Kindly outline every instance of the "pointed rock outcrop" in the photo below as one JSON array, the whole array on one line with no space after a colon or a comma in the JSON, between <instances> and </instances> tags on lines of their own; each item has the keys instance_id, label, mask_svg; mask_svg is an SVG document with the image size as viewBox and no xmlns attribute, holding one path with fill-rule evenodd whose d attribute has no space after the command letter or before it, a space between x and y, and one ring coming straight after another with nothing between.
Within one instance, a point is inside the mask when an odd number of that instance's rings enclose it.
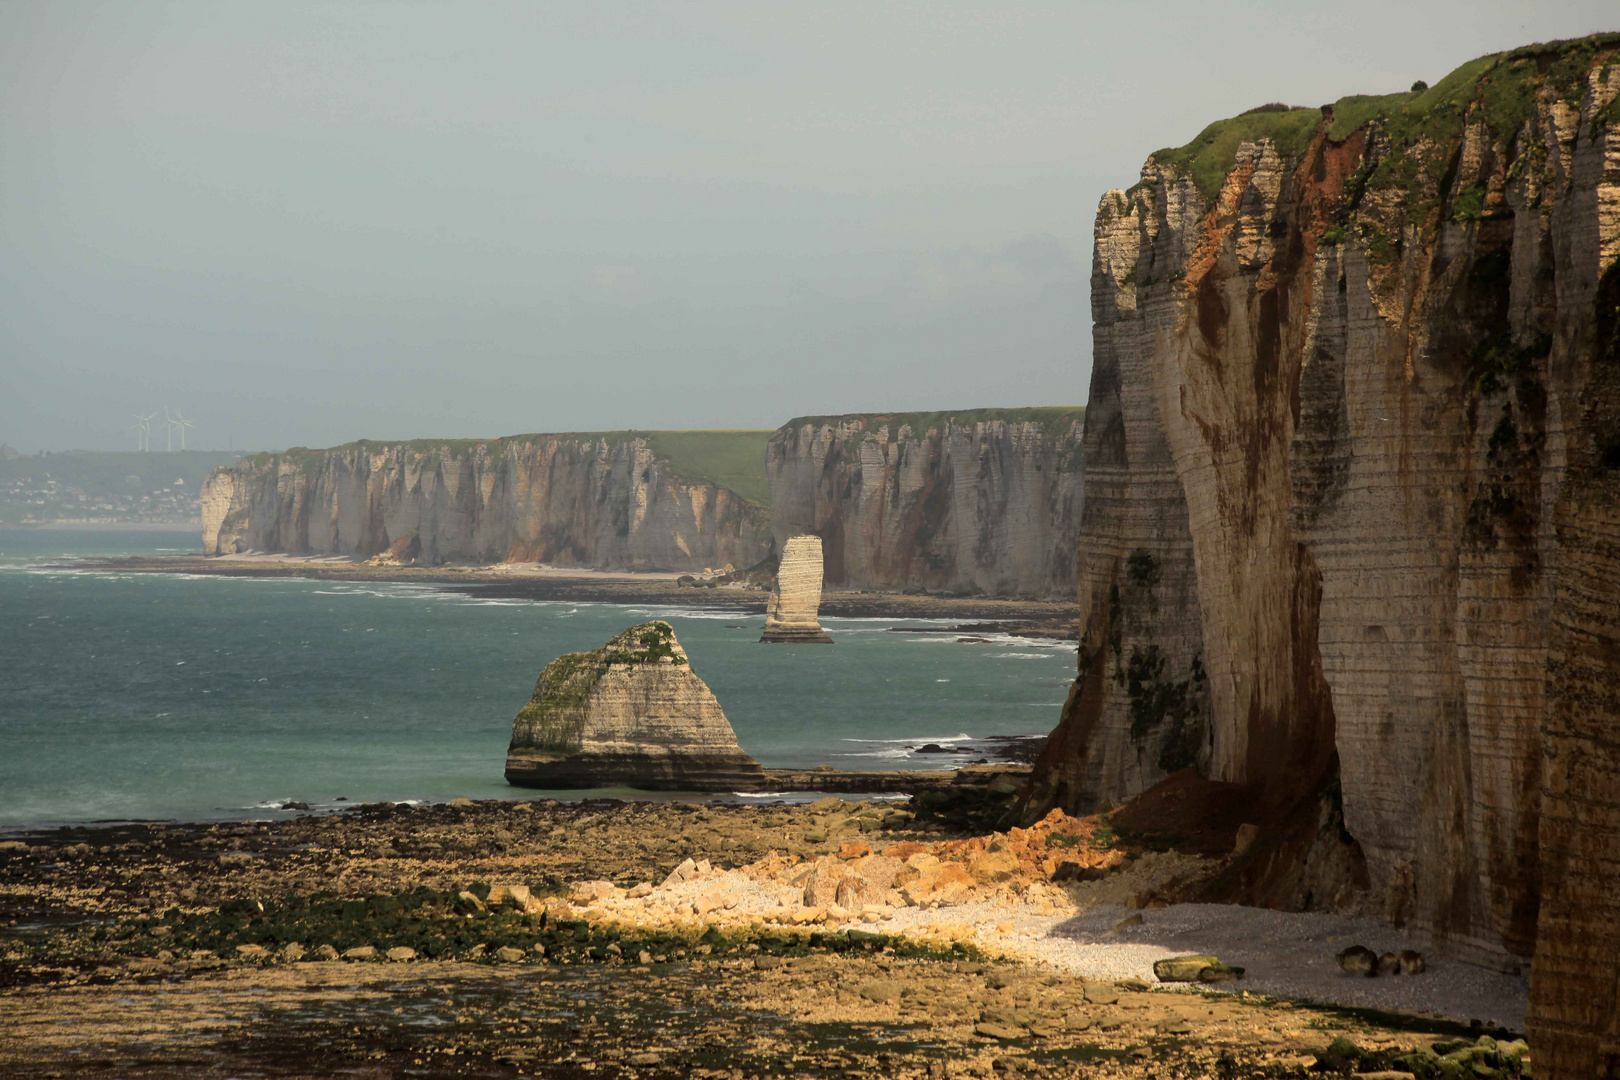
<instances>
[{"instance_id":1,"label":"pointed rock outcrop","mask_svg":"<svg viewBox=\"0 0 1620 1080\"><path fill-rule=\"evenodd\" d=\"M813 535L798 535L786 541L780 562L776 580L767 604L766 623L761 641L778 643L793 642L832 643L832 639L819 625L818 612L823 580L823 551L821 537Z\"/></svg>"},{"instance_id":2,"label":"pointed rock outcrop","mask_svg":"<svg viewBox=\"0 0 1620 1080\"><path fill-rule=\"evenodd\" d=\"M668 622L653 621L628 628L598 649L559 657L543 669L530 702L516 716L505 769L507 782L526 787L559 788L625 786L654 790L729 790L736 787L756 787L763 776L760 765L740 749L733 730L711 690L691 669L687 657Z\"/></svg>"}]
</instances>

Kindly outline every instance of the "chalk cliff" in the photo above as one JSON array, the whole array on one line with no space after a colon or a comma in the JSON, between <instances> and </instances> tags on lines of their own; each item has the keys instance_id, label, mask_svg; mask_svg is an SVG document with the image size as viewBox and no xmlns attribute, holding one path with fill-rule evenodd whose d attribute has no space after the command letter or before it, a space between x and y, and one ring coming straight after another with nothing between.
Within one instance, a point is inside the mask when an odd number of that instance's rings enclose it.
<instances>
[{"instance_id":1,"label":"chalk cliff","mask_svg":"<svg viewBox=\"0 0 1620 1080\"><path fill-rule=\"evenodd\" d=\"M766 621L761 641L777 643L831 643L832 639L819 625L818 614L823 581L823 547L821 539L813 535L799 535L789 538L784 545L777 575L767 604Z\"/></svg>"},{"instance_id":2,"label":"chalk cliff","mask_svg":"<svg viewBox=\"0 0 1620 1080\"><path fill-rule=\"evenodd\" d=\"M1569 462L1554 514L1559 561L1551 612L1548 689L1550 713L1543 725L1545 760L1540 783L1539 873L1541 881L1538 936L1533 966L1529 1024L1536 1038L1536 1075L1583 1077L1620 1075L1620 269L1612 234L1597 291L1590 366L1570 442ZM1608 149L1607 176L1614 181L1620 153ZM1614 189L1607 192L1613 222Z\"/></svg>"},{"instance_id":3,"label":"chalk cliff","mask_svg":"<svg viewBox=\"0 0 1620 1080\"><path fill-rule=\"evenodd\" d=\"M1413 924L1467 957L1508 968L1535 954L1531 1030L1566 1054L1551 1075L1598 1075L1599 1054L1616 1054L1620 844L1616 607L1620 559L1613 333L1620 252L1620 36L1605 36L1490 55L1412 93L1346 98L1320 110L1270 106L1209 127L1190 145L1150 156L1136 187L1104 195L1096 218L1093 280L1094 365L1085 431L1086 489L1077 559L1083 615L1079 678L1040 763L1027 813L1131 797L1183 766L1252 788L1258 815L1341 794L1343 822L1366 860L1368 909Z\"/></svg>"},{"instance_id":4,"label":"chalk cliff","mask_svg":"<svg viewBox=\"0 0 1620 1080\"><path fill-rule=\"evenodd\" d=\"M485 441L360 442L325 450L295 450L246 458L233 468L215 470L201 492L204 552L224 554L251 550L377 557L393 562L530 561L604 569L689 571L724 565L751 566L772 554L767 510L728 487L678 470L656 447L660 437L702 437L709 450L736 442L745 454L763 454L763 434L718 432L525 435Z\"/></svg>"},{"instance_id":5,"label":"chalk cliff","mask_svg":"<svg viewBox=\"0 0 1620 1080\"><path fill-rule=\"evenodd\" d=\"M906 414L806 417L792 420L771 437L767 458L774 534L779 551L789 536L813 532L826 546L826 584L845 588L1067 597L1073 594L1075 553L1082 499L1081 408L1033 408Z\"/></svg>"},{"instance_id":6,"label":"chalk cliff","mask_svg":"<svg viewBox=\"0 0 1620 1080\"><path fill-rule=\"evenodd\" d=\"M594 651L563 655L543 669L530 702L515 717L506 766L507 782L528 787L557 788L627 786L653 790L730 790L762 780L761 766L739 748L735 735L711 690L693 671L668 622L656 621L630 627Z\"/></svg>"}]
</instances>

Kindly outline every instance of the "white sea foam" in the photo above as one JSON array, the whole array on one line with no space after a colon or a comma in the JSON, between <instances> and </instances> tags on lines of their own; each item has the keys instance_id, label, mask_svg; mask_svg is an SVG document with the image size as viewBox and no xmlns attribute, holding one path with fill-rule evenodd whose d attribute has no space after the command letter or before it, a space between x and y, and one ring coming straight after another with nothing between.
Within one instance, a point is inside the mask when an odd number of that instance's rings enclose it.
<instances>
[{"instance_id":1,"label":"white sea foam","mask_svg":"<svg viewBox=\"0 0 1620 1080\"><path fill-rule=\"evenodd\" d=\"M837 756L851 758L874 758L888 760L907 760L913 756L911 749L901 748L893 748L880 750L853 752L841 752Z\"/></svg>"},{"instance_id":2,"label":"white sea foam","mask_svg":"<svg viewBox=\"0 0 1620 1080\"><path fill-rule=\"evenodd\" d=\"M932 743L944 744L949 743L975 741L976 737L965 733L960 733L954 736L945 737L917 736L893 739L877 739L846 737L840 741L862 743L891 743L895 744L910 743L917 743L921 744Z\"/></svg>"},{"instance_id":3,"label":"white sea foam","mask_svg":"<svg viewBox=\"0 0 1620 1080\"><path fill-rule=\"evenodd\" d=\"M660 607L626 608L626 614L643 617L670 618L677 618L714 621L758 617L744 609L695 609L670 606Z\"/></svg>"}]
</instances>

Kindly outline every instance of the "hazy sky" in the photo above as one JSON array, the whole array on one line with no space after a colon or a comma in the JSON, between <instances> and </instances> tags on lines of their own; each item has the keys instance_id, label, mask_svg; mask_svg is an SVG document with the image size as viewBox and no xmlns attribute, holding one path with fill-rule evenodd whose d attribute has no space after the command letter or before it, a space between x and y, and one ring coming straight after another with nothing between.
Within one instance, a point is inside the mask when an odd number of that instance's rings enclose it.
<instances>
[{"instance_id":1,"label":"hazy sky","mask_svg":"<svg viewBox=\"0 0 1620 1080\"><path fill-rule=\"evenodd\" d=\"M1393 92L1490 50L1620 26L1613 2L1101 3L659 3L92 3L0 1L0 439L25 450L134 447L128 413L175 405L196 419L194 446L252 448L389 438L617 428L774 427L796 413L1084 402L1089 375L1088 285L1092 212L1102 191L1131 184L1149 151L1189 140L1208 122L1272 100L1313 106L1352 92Z\"/></svg>"}]
</instances>

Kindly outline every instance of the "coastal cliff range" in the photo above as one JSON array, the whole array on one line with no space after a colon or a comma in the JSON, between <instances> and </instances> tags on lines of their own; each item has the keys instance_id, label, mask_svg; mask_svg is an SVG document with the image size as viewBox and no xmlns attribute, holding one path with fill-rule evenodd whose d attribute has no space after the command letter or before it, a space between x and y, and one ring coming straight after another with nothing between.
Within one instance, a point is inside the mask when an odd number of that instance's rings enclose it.
<instances>
[{"instance_id":1,"label":"coastal cliff range","mask_svg":"<svg viewBox=\"0 0 1620 1080\"><path fill-rule=\"evenodd\" d=\"M343 555L406 563L534 561L595 569L696 571L711 567L751 567L773 554L763 488L742 464L762 456L767 432L540 433L499 439L353 443L327 450L295 450L246 458L233 468L213 471L201 495L204 554L256 551Z\"/></svg>"},{"instance_id":2,"label":"coastal cliff range","mask_svg":"<svg viewBox=\"0 0 1620 1080\"><path fill-rule=\"evenodd\" d=\"M827 585L851 589L918 590L1015 596L1072 596L1076 545L1083 494L1082 407L801 417L787 423L772 436L767 457L774 537L779 551L789 536L810 532L823 538Z\"/></svg>"},{"instance_id":3,"label":"coastal cliff range","mask_svg":"<svg viewBox=\"0 0 1620 1080\"><path fill-rule=\"evenodd\" d=\"M1620 572L1617 308L1620 304L1620 34L1489 55L1411 93L1346 98L1318 110L1268 106L1211 126L1188 146L1151 155L1133 189L1106 193L1097 212L1092 290L1095 356L1085 434L1086 490L1078 552L1082 630L1079 679L1038 768L1026 815L1134 797L1182 768L1245 790L1257 818L1324 820L1319 837L1349 837L1363 881L1345 870L1324 894L1309 865L1318 853L1257 844L1248 869L1258 900L1295 908L1351 902L1422 931L1464 956L1508 969L1533 956L1531 1022L1539 1075L1595 1075L1620 1063L1620 752Z\"/></svg>"},{"instance_id":4,"label":"coastal cliff range","mask_svg":"<svg viewBox=\"0 0 1620 1080\"><path fill-rule=\"evenodd\" d=\"M254 455L210 475L201 495L204 552L210 556L251 551L345 555L391 564L529 562L609 570L747 570L780 554L790 536L813 533L824 540L826 582L832 588L1068 599L1074 593L1074 562L1082 496L1082 408L1032 408L800 418L773 432L633 432L526 435L490 440L363 441L329 449Z\"/></svg>"}]
</instances>

